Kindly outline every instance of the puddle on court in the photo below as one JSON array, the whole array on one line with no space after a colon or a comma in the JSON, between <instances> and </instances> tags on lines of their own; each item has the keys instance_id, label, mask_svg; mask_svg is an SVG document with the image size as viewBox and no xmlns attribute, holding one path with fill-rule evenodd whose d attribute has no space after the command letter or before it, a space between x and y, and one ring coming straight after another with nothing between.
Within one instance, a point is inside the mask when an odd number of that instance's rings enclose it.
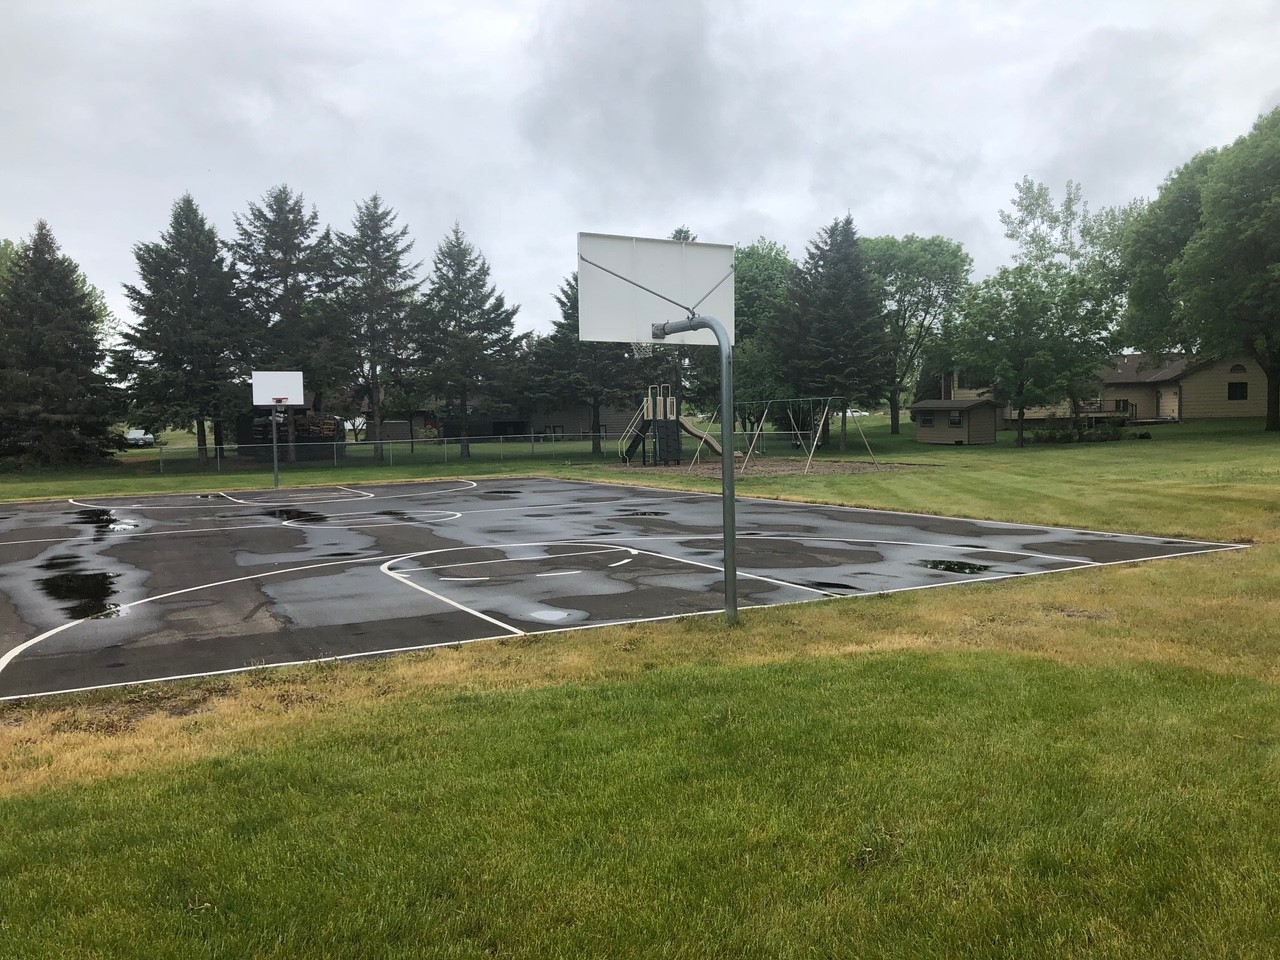
<instances>
[{"instance_id":1,"label":"puddle on court","mask_svg":"<svg viewBox=\"0 0 1280 960\"><path fill-rule=\"evenodd\" d=\"M54 572L51 576L38 578L36 582L40 590L48 597L61 605L64 613L76 620L94 617L112 617L120 615L120 605L112 601L117 593L115 582L121 574L115 573L86 571L84 561L78 557L67 555L57 555L39 563L39 569Z\"/></svg>"},{"instance_id":2,"label":"puddle on court","mask_svg":"<svg viewBox=\"0 0 1280 960\"><path fill-rule=\"evenodd\" d=\"M137 521L119 518L113 511L99 508L77 510L73 522L85 526L90 526L94 528L93 540L100 541L108 534L126 532L137 529L139 525Z\"/></svg>"},{"instance_id":3,"label":"puddle on court","mask_svg":"<svg viewBox=\"0 0 1280 960\"><path fill-rule=\"evenodd\" d=\"M990 570L993 566L954 560L922 560L914 562L914 565L943 572L965 574L979 574Z\"/></svg>"},{"instance_id":4,"label":"puddle on court","mask_svg":"<svg viewBox=\"0 0 1280 960\"><path fill-rule=\"evenodd\" d=\"M294 508L278 508L267 511L261 515L274 517L283 521L289 521L297 523L323 523L329 518L325 515L311 511Z\"/></svg>"},{"instance_id":5,"label":"puddle on court","mask_svg":"<svg viewBox=\"0 0 1280 960\"><path fill-rule=\"evenodd\" d=\"M669 514L665 512L655 511L632 511L621 514L622 517L657 517L668 516Z\"/></svg>"}]
</instances>

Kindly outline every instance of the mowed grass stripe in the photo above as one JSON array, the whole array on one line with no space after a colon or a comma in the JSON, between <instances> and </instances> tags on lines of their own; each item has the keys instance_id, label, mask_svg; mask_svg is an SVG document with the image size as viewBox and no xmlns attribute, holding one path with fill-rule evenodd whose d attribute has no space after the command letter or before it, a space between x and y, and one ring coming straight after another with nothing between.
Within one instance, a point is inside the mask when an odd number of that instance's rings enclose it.
<instances>
[{"instance_id":1,"label":"mowed grass stripe","mask_svg":"<svg viewBox=\"0 0 1280 960\"><path fill-rule=\"evenodd\" d=\"M173 769L0 801L0 922L8 957L560 956L1161 957L1268 956L1280 933L1274 897L1280 886L1280 735L1276 686L1155 668L1078 668L998 655L898 653L765 666L668 669L623 682L465 695L368 707L319 724L286 746L250 749Z\"/></svg>"}]
</instances>

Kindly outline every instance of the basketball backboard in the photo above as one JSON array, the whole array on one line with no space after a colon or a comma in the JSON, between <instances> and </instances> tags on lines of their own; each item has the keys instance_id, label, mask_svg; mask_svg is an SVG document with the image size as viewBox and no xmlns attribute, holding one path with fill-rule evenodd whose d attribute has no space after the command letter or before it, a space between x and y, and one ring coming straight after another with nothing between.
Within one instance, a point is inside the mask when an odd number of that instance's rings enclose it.
<instances>
[{"instance_id":1,"label":"basketball backboard","mask_svg":"<svg viewBox=\"0 0 1280 960\"><path fill-rule=\"evenodd\" d=\"M691 307L697 315L714 317L724 327L732 344L734 333L734 245L654 239L590 233L578 233L578 283L580 340L589 341L651 343L717 344L712 332L703 330L672 335L659 342L652 338L652 325L686 318Z\"/></svg>"},{"instance_id":2,"label":"basketball backboard","mask_svg":"<svg viewBox=\"0 0 1280 960\"><path fill-rule=\"evenodd\" d=\"M256 407L270 407L278 405L293 407L304 407L308 405L305 399L303 387L303 373L295 371L252 371L252 404Z\"/></svg>"}]
</instances>

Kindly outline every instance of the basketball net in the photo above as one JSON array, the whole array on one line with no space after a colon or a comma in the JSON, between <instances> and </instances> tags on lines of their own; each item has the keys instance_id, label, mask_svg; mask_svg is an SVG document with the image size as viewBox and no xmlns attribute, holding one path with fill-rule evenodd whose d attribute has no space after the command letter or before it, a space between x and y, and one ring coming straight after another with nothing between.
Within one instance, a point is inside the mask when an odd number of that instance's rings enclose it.
<instances>
[{"instance_id":1,"label":"basketball net","mask_svg":"<svg viewBox=\"0 0 1280 960\"><path fill-rule=\"evenodd\" d=\"M633 356L638 359L650 358L653 354L654 342L632 342L632 349Z\"/></svg>"}]
</instances>

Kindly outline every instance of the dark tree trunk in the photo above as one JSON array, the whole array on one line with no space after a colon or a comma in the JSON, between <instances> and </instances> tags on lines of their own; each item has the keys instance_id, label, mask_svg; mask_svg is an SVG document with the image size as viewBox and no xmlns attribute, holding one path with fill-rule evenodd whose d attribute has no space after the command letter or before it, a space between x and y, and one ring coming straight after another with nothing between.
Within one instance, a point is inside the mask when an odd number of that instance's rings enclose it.
<instances>
[{"instance_id":1,"label":"dark tree trunk","mask_svg":"<svg viewBox=\"0 0 1280 960\"><path fill-rule=\"evenodd\" d=\"M900 435L900 418L901 390L898 386L891 389L889 396L889 402L891 421L891 435Z\"/></svg>"},{"instance_id":2,"label":"dark tree trunk","mask_svg":"<svg viewBox=\"0 0 1280 960\"><path fill-rule=\"evenodd\" d=\"M470 459L469 437L468 430L468 400L467 391L464 386L460 392L460 459Z\"/></svg>"},{"instance_id":3,"label":"dark tree trunk","mask_svg":"<svg viewBox=\"0 0 1280 960\"><path fill-rule=\"evenodd\" d=\"M384 454L382 442L382 400L380 386L375 379L370 386L370 417L367 422L369 437L374 443L374 460L381 462L384 458Z\"/></svg>"},{"instance_id":4,"label":"dark tree trunk","mask_svg":"<svg viewBox=\"0 0 1280 960\"><path fill-rule=\"evenodd\" d=\"M288 408L286 412L286 435L287 449L286 458L288 463L297 463L297 458L296 442L297 442L295 415L293 408Z\"/></svg>"},{"instance_id":5,"label":"dark tree trunk","mask_svg":"<svg viewBox=\"0 0 1280 960\"><path fill-rule=\"evenodd\" d=\"M207 466L208 460L207 431L206 424L202 415L196 420L197 438L198 461L201 467Z\"/></svg>"},{"instance_id":6,"label":"dark tree trunk","mask_svg":"<svg viewBox=\"0 0 1280 960\"><path fill-rule=\"evenodd\" d=\"M1018 410L1015 447L1022 448L1024 444L1025 406L1019 406Z\"/></svg>"},{"instance_id":7,"label":"dark tree trunk","mask_svg":"<svg viewBox=\"0 0 1280 960\"><path fill-rule=\"evenodd\" d=\"M1274 362L1264 366L1267 382L1266 424L1264 429L1268 432L1280 431L1280 358Z\"/></svg>"},{"instance_id":8,"label":"dark tree trunk","mask_svg":"<svg viewBox=\"0 0 1280 960\"><path fill-rule=\"evenodd\" d=\"M591 423L590 427L592 435L592 451L593 455L599 456L603 453L600 435L601 431L600 416L602 404L602 398L596 397L592 399L591 410Z\"/></svg>"}]
</instances>

